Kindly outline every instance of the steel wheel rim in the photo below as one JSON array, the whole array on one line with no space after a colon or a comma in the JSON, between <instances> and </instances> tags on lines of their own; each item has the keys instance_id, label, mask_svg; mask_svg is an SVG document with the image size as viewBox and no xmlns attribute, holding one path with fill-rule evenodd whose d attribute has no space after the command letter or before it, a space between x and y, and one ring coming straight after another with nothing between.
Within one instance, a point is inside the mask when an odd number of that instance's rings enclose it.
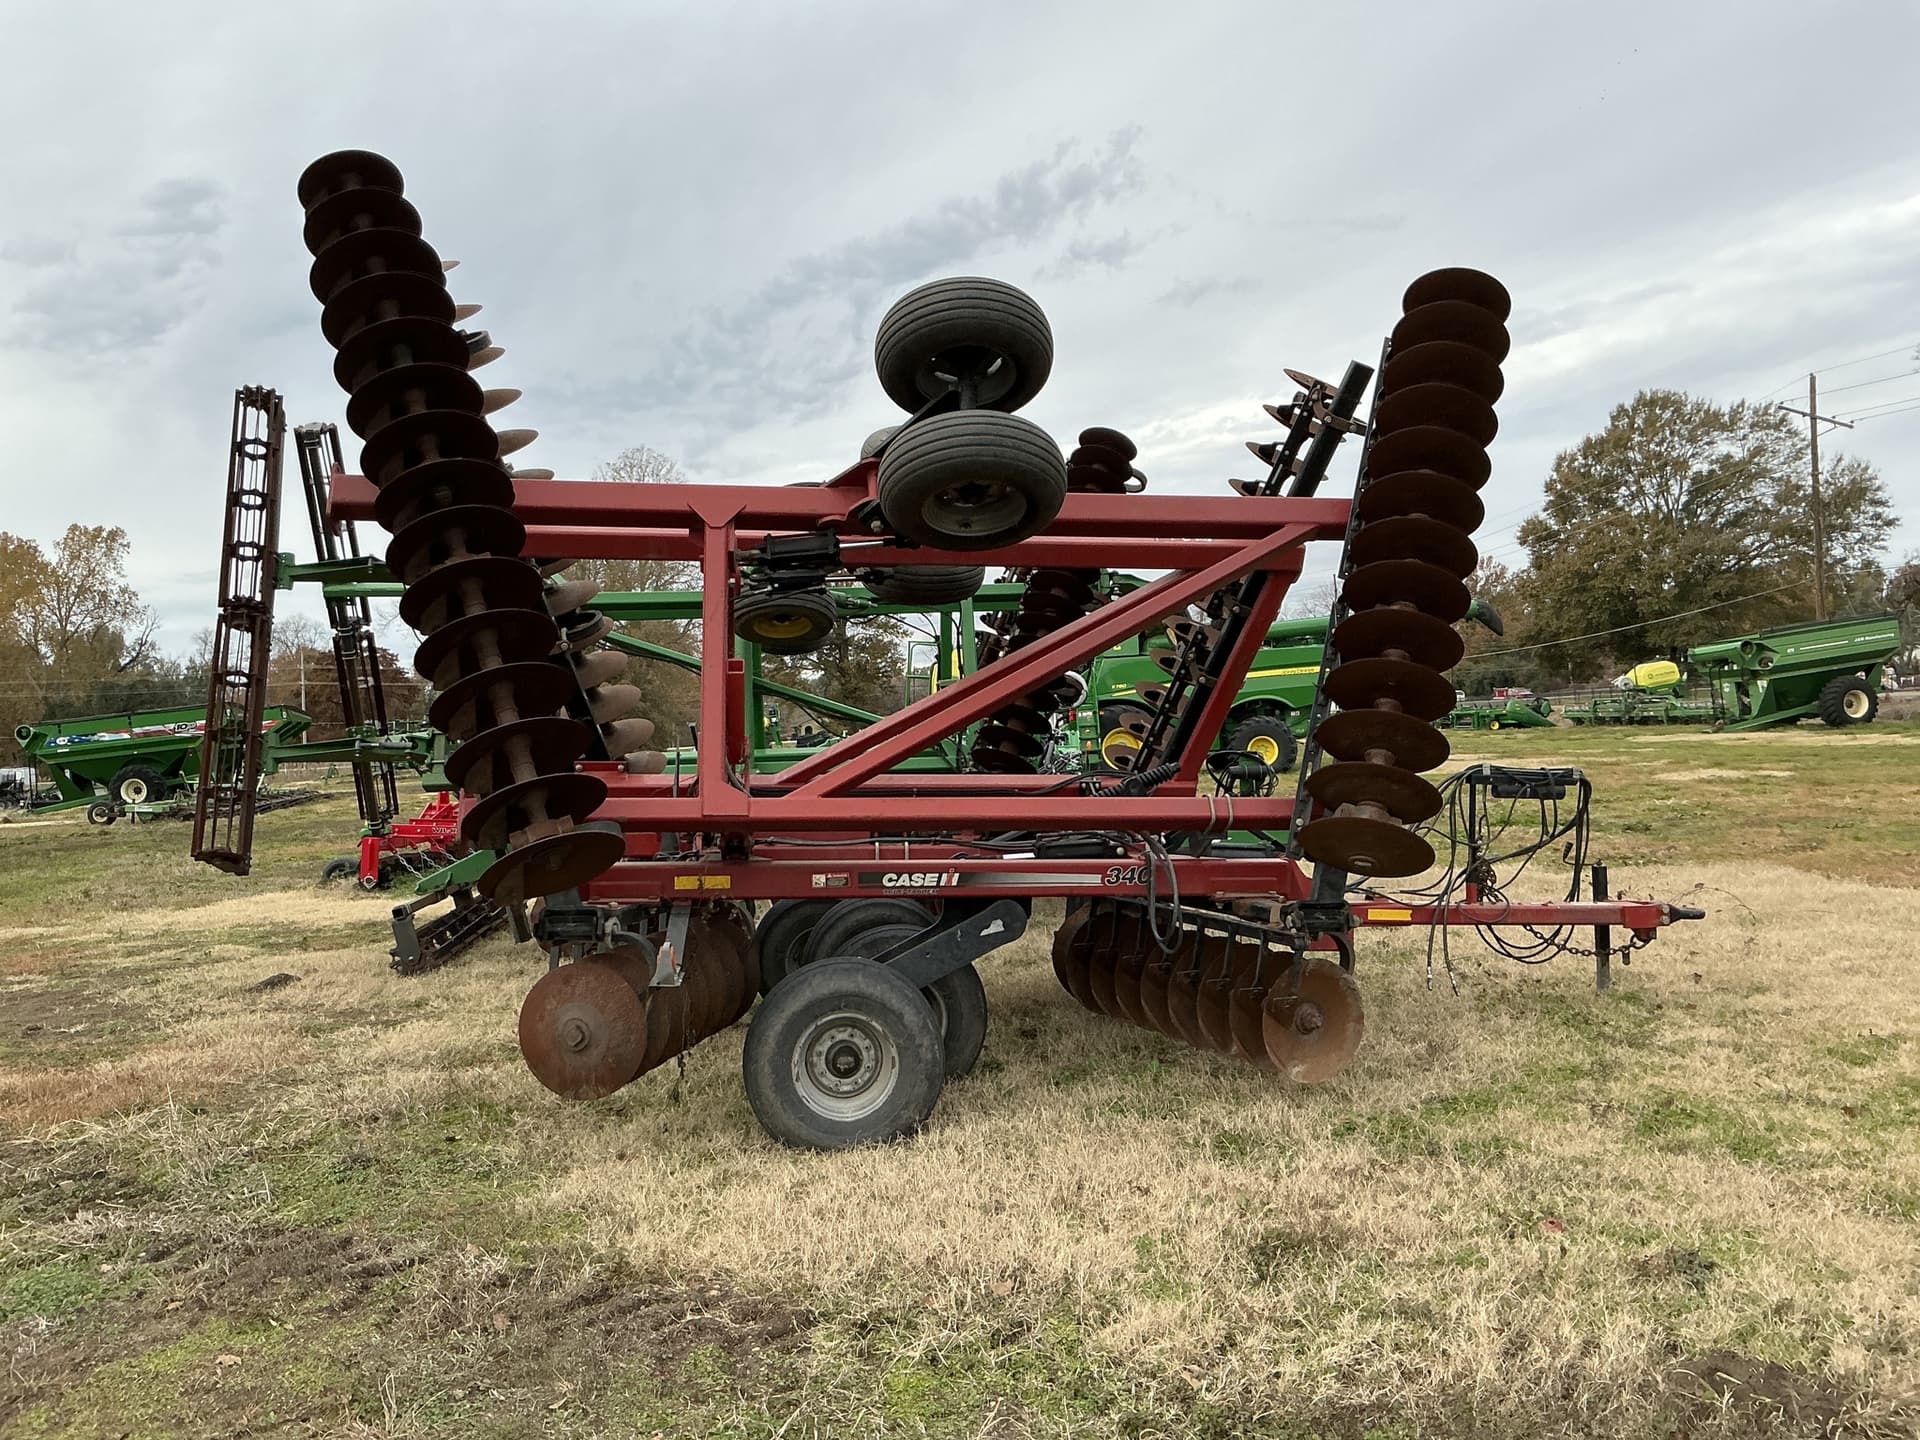
<instances>
[{"instance_id":1,"label":"steel wheel rim","mask_svg":"<svg viewBox=\"0 0 1920 1440\"><path fill-rule=\"evenodd\" d=\"M808 634L812 624L806 615L790 612L776 612L752 618L751 627L757 635L769 639L780 640L797 638Z\"/></svg>"},{"instance_id":2,"label":"steel wheel rim","mask_svg":"<svg viewBox=\"0 0 1920 1440\"><path fill-rule=\"evenodd\" d=\"M965 537L980 531L995 533L1016 526L1025 518L1028 508L1026 497L1005 484L990 481L970 481L940 490L926 502L922 514L923 522L936 533Z\"/></svg>"},{"instance_id":3,"label":"steel wheel rim","mask_svg":"<svg viewBox=\"0 0 1920 1440\"><path fill-rule=\"evenodd\" d=\"M1260 735L1252 738L1247 745L1247 750L1267 766L1272 767L1277 763L1280 751L1278 743L1270 736Z\"/></svg>"},{"instance_id":4,"label":"steel wheel rim","mask_svg":"<svg viewBox=\"0 0 1920 1440\"><path fill-rule=\"evenodd\" d=\"M1864 689L1854 689L1847 692L1843 701L1843 711L1849 718L1857 720L1865 716L1869 707L1869 695Z\"/></svg>"},{"instance_id":5,"label":"steel wheel rim","mask_svg":"<svg viewBox=\"0 0 1920 1440\"><path fill-rule=\"evenodd\" d=\"M866 1016L842 1010L813 1021L793 1049L791 1069L797 1095L808 1108L824 1118L845 1123L866 1118L883 1107L897 1087L900 1075L900 1055L892 1038Z\"/></svg>"},{"instance_id":6,"label":"steel wheel rim","mask_svg":"<svg viewBox=\"0 0 1920 1440\"><path fill-rule=\"evenodd\" d=\"M139 804L146 803L149 797L147 783L141 778L131 777L122 785L122 797L128 804Z\"/></svg>"}]
</instances>

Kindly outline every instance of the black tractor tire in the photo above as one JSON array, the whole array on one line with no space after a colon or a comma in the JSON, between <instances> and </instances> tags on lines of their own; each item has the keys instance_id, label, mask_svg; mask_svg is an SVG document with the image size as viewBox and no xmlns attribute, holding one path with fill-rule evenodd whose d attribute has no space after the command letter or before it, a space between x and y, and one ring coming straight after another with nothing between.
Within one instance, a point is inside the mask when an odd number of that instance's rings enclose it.
<instances>
[{"instance_id":1,"label":"black tractor tire","mask_svg":"<svg viewBox=\"0 0 1920 1440\"><path fill-rule=\"evenodd\" d=\"M882 318L875 340L875 368L884 391L909 414L952 389L964 371L974 382L973 406L1005 412L1016 411L1035 397L1047 381L1053 361L1053 337L1044 313L1033 299L1014 286L981 277L955 277L920 286L897 301Z\"/></svg>"},{"instance_id":2,"label":"black tractor tire","mask_svg":"<svg viewBox=\"0 0 1920 1440\"><path fill-rule=\"evenodd\" d=\"M959 1079L972 1072L984 1045L988 1024L988 1009L984 988L972 964L940 978L920 992L939 1021L946 1078ZM871 924L849 935L836 950L824 955L824 959L855 959L872 961L927 927L927 918L899 923Z\"/></svg>"},{"instance_id":3,"label":"black tractor tire","mask_svg":"<svg viewBox=\"0 0 1920 1440\"><path fill-rule=\"evenodd\" d=\"M887 569L866 569L855 572L855 578L879 600L891 603L942 605L956 603L973 597L985 582L985 566L904 566Z\"/></svg>"},{"instance_id":4,"label":"black tractor tire","mask_svg":"<svg viewBox=\"0 0 1920 1440\"><path fill-rule=\"evenodd\" d=\"M961 551L1000 548L1042 532L1060 511L1067 489L1066 464L1057 446L1044 430L1018 417L991 411L961 411L936 416L906 428L881 457L876 488L886 523L899 535L931 547Z\"/></svg>"},{"instance_id":5,"label":"black tractor tire","mask_svg":"<svg viewBox=\"0 0 1920 1440\"><path fill-rule=\"evenodd\" d=\"M743 595L735 602L733 622L736 635L771 654L784 655L806 653L821 647L838 624L838 611L832 596L822 589L781 592L762 591Z\"/></svg>"},{"instance_id":6,"label":"black tractor tire","mask_svg":"<svg viewBox=\"0 0 1920 1440\"><path fill-rule=\"evenodd\" d=\"M806 942L812 931L837 903L829 900L785 899L775 902L754 928L752 947L758 961L762 995L767 994L801 964Z\"/></svg>"},{"instance_id":7,"label":"black tractor tire","mask_svg":"<svg viewBox=\"0 0 1920 1440\"><path fill-rule=\"evenodd\" d=\"M1878 697L1859 675L1844 675L1831 678L1822 689L1818 699L1818 717L1826 724L1836 728L1872 722L1878 713Z\"/></svg>"},{"instance_id":8,"label":"black tractor tire","mask_svg":"<svg viewBox=\"0 0 1920 1440\"><path fill-rule=\"evenodd\" d=\"M920 1129L932 1113L946 1080L940 1033L934 1011L908 981L883 966L862 960L830 959L797 971L764 999L748 1031L743 1050L743 1081L751 1108L771 1137L790 1147L828 1151L907 1138Z\"/></svg>"},{"instance_id":9,"label":"black tractor tire","mask_svg":"<svg viewBox=\"0 0 1920 1440\"><path fill-rule=\"evenodd\" d=\"M343 880L356 880L359 869L359 861L357 855L333 858L324 864L320 878L320 884L327 885Z\"/></svg>"},{"instance_id":10,"label":"black tractor tire","mask_svg":"<svg viewBox=\"0 0 1920 1440\"><path fill-rule=\"evenodd\" d=\"M87 808L86 817L89 825L111 826L119 816L112 802L94 802Z\"/></svg>"},{"instance_id":11,"label":"black tractor tire","mask_svg":"<svg viewBox=\"0 0 1920 1440\"><path fill-rule=\"evenodd\" d=\"M854 938L870 928L911 925L916 931L929 927L933 919L931 908L904 896L860 898L837 902L816 922L796 955L796 964L806 964L838 956L872 957L864 952L847 948Z\"/></svg>"},{"instance_id":12,"label":"black tractor tire","mask_svg":"<svg viewBox=\"0 0 1920 1440\"><path fill-rule=\"evenodd\" d=\"M1296 763L1298 746L1296 738L1284 719L1271 715L1255 715L1242 720L1232 730L1227 741L1227 748L1252 753L1277 774L1291 770ZM1273 758L1267 757L1270 749Z\"/></svg>"},{"instance_id":13,"label":"black tractor tire","mask_svg":"<svg viewBox=\"0 0 1920 1440\"><path fill-rule=\"evenodd\" d=\"M115 772L108 784L109 795L120 804L131 805L155 803L165 799L169 788L168 783L161 773L150 766L130 763Z\"/></svg>"},{"instance_id":14,"label":"black tractor tire","mask_svg":"<svg viewBox=\"0 0 1920 1440\"><path fill-rule=\"evenodd\" d=\"M881 427L869 433L863 441L860 450L860 458L864 460L873 457L889 442L901 427L897 425Z\"/></svg>"}]
</instances>

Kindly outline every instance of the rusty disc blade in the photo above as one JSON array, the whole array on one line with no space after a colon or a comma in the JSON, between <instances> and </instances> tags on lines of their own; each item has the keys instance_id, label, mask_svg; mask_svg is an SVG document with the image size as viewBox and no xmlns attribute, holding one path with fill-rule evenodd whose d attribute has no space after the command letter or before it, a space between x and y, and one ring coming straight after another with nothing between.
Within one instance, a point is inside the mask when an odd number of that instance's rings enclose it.
<instances>
[{"instance_id":1,"label":"rusty disc blade","mask_svg":"<svg viewBox=\"0 0 1920 1440\"><path fill-rule=\"evenodd\" d=\"M1403 314L1434 303L1456 301L1473 305L1489 312L1504 324L1511 312L1511 297L1506 287L1496 278L1482 271L1467 267L1445 267L1428 272L1414 280L1403 294Z\"/></svg>"},{"instance_id":2,"label":"rusty disc blade","mask_svg":"<svg viewBox=\"0 0 1920 1440\"><path fill-rule=\"evenodd\" d=\"M423 232L418 210L397 191L363 187L358 189L339 190L326 196L307 209L303 227L303 240L309 252L317 257L334 241L358 231L370 229L397 229L418 237Z\"/></svg>"},{"instance_id":3,"label":"rusty disc blade","mask_svg":"<svg viewBox=\"0 0 1920 1440\"><path fill-rule=\"evenodd\" d=\"M1118 1007L1117 1016L1141 1028L1153 1028L1142 998L1142 984L1150 949L1157 952L1157 944L1148 936L1143 935L1141 944L1114 950L1112 991Z\"/></svg>"},{"instance_id":4,"label":"rusty disc blade","mask_svg":"<svg viewBox=\"0 0 1920 1440\"><path fill-rule=\"evenodd\" d=\"M351 393L387 369L422 363L466 365L466 346L452 325L422 317L403 317L378 322L352 334L338 349L332 371L341 388Z\"/></svg>"},{"instance_id":5,"label":"rusty disc blade","mask_svg":"<svg viewBox=\"0 0 1920 1440\"><path fill-rule=\"evenodd\" d=\"M1419 516L1400 516L1363 525L1354 536L1349 550L1353 564L1363 567L1380 561L1411 559L1430 564L1462 579L1472 574L1480 556L1468 534L1438 520Z\"/></svg>"},{"instance_id":6,"label":"rusty disc blade","mask_svg":"<svg viewBox=\"0 0 1920 1440\"><path fill-rule=\"evenodd\" d=\"M1114 992L1114 974L1118 952L1116 946L1111 945L1091 951L1088 958L1088 986L1096 1011L1113 1018L1124 1018Z\"/></svg>"},{"instance_id":7,"label":"rusty disc blade","mask_svg":"<svg viewBox=\"0 0 1920 1440\"><path fill-rule=\"evenodd\" d=\"M1380 658L1369 658L1343 663L1326 676L1325 692L1342 710L1357 710L1376 706L1381 700L1391 700L1416 719L1431 722L1451 713L1456 699L1454 686L1444 675L1411 662Z\"/></svg>"},{"instance_id":8,"label":"rusty disc blade","mask_svg":"<svg viewBox=\"0 0 1920 1440\"><path fill-rule=\"evenodd\" d=\"M1175 954L1173 972L1168 988L1168 1013L1175 1037L1195 1049L1204 1050L1210 1048L1198 1020L1199 987L1213 959L1211 948L1216 937L1197 931L1187 931L1184 942Z\"/></svg>"},{"instance_id":9,"label":"rusty disc blade","mask_svg":"<svg viewBox=\"0 0 1920 1440\"><path fill-rule=\"evenodd\" d=\"M1379 656L1390 650L1401 650L1411 662L1439 671L1450 670L1464 654L1464 641L1451 625L1418 611L1391 606L1360 611L1342 622L1334 632L1334 646L1344 662Z\"/></svg>"},{"instance_id":10,"label":"rusty disc blade","mask_svg":"<svg viewBox=\"0 0 1920 1440\"><path fill-rule=\"evenodd\" d=\"M481 893L501 904L511 904L573 888L595 877L621 859L624 853L623 837L606 831L580 830L541 839L500 857L477 882Z\"/></svg>"},{"instance_id":11,"label":"rusty disc blade","mask_svg":"<svg viewBox=\"0 0 1920 1440\"><path fill-rule=\"evenodd\" d=\"M1359 611L1406 602L1424 613L1451 624L1466 615L1471 597L1458 576L1438 566L1410 559L1376 561L1351 571L1344 584L1341 596L1351 611Z\"/></svg>"},{"instance_id":12,"label":"rusty disc blade","mask_svg":"<svg viewBox=\"0 0 1920 1440\"><path fill-rule=\"evenodd\" d=\"M416 411L399 417L380 427L361 447L362 474L378 487L392 482L412 466L443 459L470 459L496 462L499 458L498 435L476 409L439 409ZM432 362L413 361L404 366L408 371ZM379 375L400 367L384 367ZM376 376L364 384L373 385L380 377Z\"/></svg>"},{"instance_id":13,"label":"rusty disc blade","mask_svg":"<svg viewBox=\"0 0 1920 1440\"><path fill-rule=\"evenodd\" d=\"M499 850L508 848L512 834L542 820L568 819L577 823L588 819L606 798L606 785L595 776L571 772L547 774L498 789L477 802L462 818L461 837L476 848ZM609 832L584 832L606 836ZM618 835L609 836L619 842Z\"/></svg>"},{"instance_id":14,"label":"rusty disc blade","mask_svg":"<svg viewBox=\"0 0 1920 1440\"><path fill-rule=\"evenodd\" d=\"M1264 1003L1276 961L1262 956L1261 947L1254 945L1236 945L1237 966L1234 986L1229 995L1229 1018L1234 1054L1263 1069L1277 1069L1266 1051L1264 1043Z\"/></svg>"},{"instance_id":15,"label":"rusty disc blade","mask_svg":"<svg viewBox=\"0 0 1920 1440\"><path fill-rule=\"evenodd\" d=\"M1363 761L1371 750L1388 752L1397 766L1414 771L1431 770L1444 762L1451 752L1447 737L1428 723L1406 714L1369 708L1356 708L1332 715L1316 730L1316 739L1326 754L1340 761Z\"/></svg>"},{"instance_id":16,"label":"rusty disc blade","mask_svg":"<svg viewBox=\"0 0 1920 1440\"><path fill-rule=\"evenodd\" d=\"M540 605L541 583L536 570L517 557L478 556L439 567L406 589L399 603L400 618L412 628L427 634L469 614L469 601L477 601L473 614L490 609L532 609Z\"/></svg>"},{"instance_id":17,"label":"rusty disc blade","mask_svg":"<svg viewBox=\"0 0 1920 1440\"><path fill-rule=\"evenodd\" d=\"M1339 967L1316 958L1308 960L1294 993L1282 994L1278 988L1270 992L1264 1005L1263 1044L1275 1067L1299 1083L1320 1083L1333 1077L1352 1059L1364 1034L1364 1014L1359 991L1351 976Z\"/></svg>"},{"instance_id":18,"label":"rusty disc blade","mask_svg":"<svg viewBox=\"0 0 1920 1440\"><path fill-rule=\"evenodd\" d=\"M530 609L498 608L460 617L429 634L417 650L413 661L416 672L430 681L437 690L448 690L458 679L497 664L541 660L551 653L558 638L557 627L544 612Z\"/></svg>"},{"instance_id":19,"label":"rusty disc blade","mask_svg":"<svg viewBox=\"0 0 1920 1440\"><path fill-rule=\"evenodd\" d=\"M1315 770L1305 781L1308 793L1322 805L1333 808L1368 801L1381 805L1396 819L1410 825L1437 815L1444 803L1436 787L1410 770L1362 761L1344 761L1325 765Z\"/></svg>"},{"instance_id":20,"label":"rusty disc blade","mask_svg":"<svg viewBox=\"0 0 1920 1440\"><path fill-rule=\"evenodd\" d=\"M1404 429L1438 427L1458 431L1483 448L1497 437L1498 423L1494 408L1474 392L1462 386L1442 383L1428 383L1397 390L1384 396L1374 408L1376 432L1383 436Z\"/></svg>"},{"instance_id":21,"label":"rusty disc blade","mask_svg":"<svg viewBox=\"0 0 1920 1440\"><path fill-rule=\"evenodd\" d=\"M1055 973L1062 985L1085 1009L1098 1013L1091 988L1089 928L1091 920L1091 909L1083 909L1072 915L1056 934L1053 949Z\"/></svg>"},{"instance_id":22,"label":"rusty disc blade","mask_svg":"<svg viewBox=\"0 0 1920 1440\"><path fill-rule=\"evenodd\" d=\"M1434 471L1412 470L1371 479L1354 504L1362 526L1405 515L1422 515L1470 534L1484 522L1486 508L1475 490L1465 483Z\"/></svg>"},{"instance_id":23,"label":"rusty disc blade","mask_svg":"<svg viewBox=\"0 0 1920 1440\"><path fill-rule=\"evenodd\" d=\"M1362 817L1332 815L1314 821L1299 831L1301 847L1309 859L1354 874L1388 877L1405 877L1419 874L1432 866L1436 856L1426 840L1395 822Z\"/></svg>"},{"instance_id":24,"label":"rusty disc blade","mask_svg":"<svg viewBox=\"0 0 1920 1440\"><path fill-rule=\"evenodd\" d=\"M1510 348L1510 337L1503 323L1488 310L1460 301L1440 301L1425 305L1405 314L1390 333L1394 353L1437 341L1462 343L1484 352L1495 364L1505 360Z\"/></svg>"},{"instance_id":25,"label":"rusty disc blade","mask_svg":"<svg viewBox=\"0 0 1920 1440\"><path fill-rule=\"evenodd\" d=\"M405 415L432 410L447 410L481 415L479 384L461 367L428 363L394 367L377 373L349 397L346 409L348 424L363 440L369 439L388 424Z\"/></svg>"},{"instance_id":26,"label":"rusty disc blade","mask_svg":"<svg viewBox=\"0 0 1920 1440\"><path fill-rule=\"evenodd\" d=\"M454 317L454 303L438 277L404 270L387 270L357 277L339 286L322 308L321 325L324 338L336 348L350 335L379 321L407 317L419 317L450 324ZM356 432L364 434L359 425L352 425ZM353 424L351 404L348 423Z\"/></svg>"},{"instance_id":27,"label":"rusty disc blade","mask_svg":"<svg viewBox=\"0 0 1920 1440\"><path fill-rule=\"evenodd\" d=\"M374 152L355 149L343 149L326 154L311 162L303 171L297 183L297 196L304 211L329 194L343 189L356 188L384 189L399 193L404 189L401 174L392 161Z\"/></svg>"},{"instance_id":28,"label":"rusty disc blade","mask_svg":"<svg viewBox=\"0 0 1920 1440\"><path fill-rule=\"evenodd\" d=\"M524 751L524 762L540 775L569 770L585 751L591 737L584 726L567 716L551 714L534 716L487 728L449 754L443 769L449 784L465 793L484 798L514 783L513 754Z\"/></svg>"},{"instance_id":29,"label":"rusty disc blade","mask_svg":"<svg viewBox=\"0 0 1920 1440\"><path fill-rule=\"evenodd\" d=\"M1236 969L1234 951L1237 947L1229 936L1209 937L1207 963L1195 988L1194 1014L1197 1027L1207 1049L1223 1054L1233 1054L1234 1046L1230 1009Z\"/></svg>"},{"instance_id":30,"label":"rusty disc blade","mask_svg":"<svg viewBox=\"0 0 1920 1440\"><path fill-rule=\"evenodd\" d=\"M428 712L429 723L457 742L469 741L484 732L521 720L554 715L575 691L575 685L564 669L544 660L492 667L467 676L436 696ZM495 701L495 693L501 685L509 688L505 703L511 708L511 715L504 714ZM571 758L562 764L571 767Z\"/></svg>"},{"instance_id":31,"label":"rusty disc blade","mask_svg":"<svg viewBox=\"0 0 1920 1440\"><path fill-rule=\"evenodd\" d=\"M1173 966L1172 959L1155 945L1151 951L1143 952L1143 964L1140 982L1140 1005L1146 1027L1176 1039L1178 1034L1170 1015L1170 989Z\"/></svg>"},{"instance_id":32,"label":"rusty disc blade","mask_svg":"<svg viewBox=\"0 0 1920 1440\"><path fill-rule=\"evenodd\" d=\"M324 306L352 282L373 274L404 273L435 279L441 262L432 246L418 236L396 229L358 230L333 242L316 256L309 270L309 286L314 298Z\"/></svg>"},{"instance_id":33,"label":"rusty disc blade","mask_svg":"<svg viewBox=\"0 0 1920 1440\"><path fill-rule=\"evenodd\" d=\"M1419 426L1376 437L1368 450L1368 474L1384 477L1412 470L1433 471L1466 484L1478 491L1491 475L1491 461L1485 449L1460 432L1439 426Z\"/></svg>"},{"instance_id":34,"label":"rusty disc blade","mask_svg":"<svg viewBox=\"0 0 1920 1440\"><path fill-rule=\"evenodd\" d=\"M1131 439L1121 432L1107 427L1090 427L1079 432L1078 443L1082 445L1103 447L1120 453L1126 462L1130 463L1138 457L1137 447Z\"/></svg>"},{"instance_id":35,"label":"rusty disc blade","mask_svg":"<svg viewBox=\"0 0 1920 1440\"><path fill-rule=\"evenodd\" d=\"M512 511L491 506L467 505L429 513L411 524L392 539L384 557L389 572L406 584L416 583L437 566L475 554L518 557L526 539L525 528Z\"/></svg>"},{"instance_id":36,"label":"rusty disc blade","mask_svg":"<svg viewBox=\"0 0 1920 1440\"><path fill-rule=\"evenodd\" d=\"M540 979L526 997L519 1016L519 1046L527 1064L539 1082L558 1095L573 1099L592 1099L610 1095L634 1077L644 1058L648 1033L646 1007L627 980L613 968L589 961L560 966Z\"/></svg>"},{"instance_id":37,"label":"rusty disc blade","mask_svg":"<svg viewBox=\"0 0 1920 1440\"><path fill-rule=\"evenodd\" d=\"M1504 378L1499 366L1482 351L1471 346L1447 341L1434 341L1395 353L1390 359L1384 374L1380 393L1384 395L1421 384L1442 383L1465 388L1489 404L1496 402L1504 390Z\"/></svg>"}]
</instances>

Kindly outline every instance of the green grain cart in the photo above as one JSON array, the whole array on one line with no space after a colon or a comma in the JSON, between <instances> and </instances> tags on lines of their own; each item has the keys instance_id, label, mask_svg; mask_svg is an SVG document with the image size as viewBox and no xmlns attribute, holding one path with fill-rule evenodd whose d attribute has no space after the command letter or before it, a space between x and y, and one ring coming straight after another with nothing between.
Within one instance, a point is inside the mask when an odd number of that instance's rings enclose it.
<instances>
[{"instance_id":1,"label":"green grain cart","mask_svg":"<svg viewBox=\"0 0 1920 1440\"><path fill-rule=\"evenodd\" d=\"M1729 731L1749 730L1814 717L1835 728L1873 721L1878 711L1883 671L1902 647L1897 615L1885 614L1780 627L1689 649L1682 662L1649 662L1615 681L1615 692L1562 710L1574 724L1639 724L1714 723Z\"/></svg>"},{"instance_id":2,"label":"green grain cart","mask_svg":"<svg viewBox=\"0 0 1920 1440\"><path fill-rule=\"evenodd\" d=\"M62 810L93 804L104 799L125 806L156 804L189 787L197 778L200 740L205 727L205 712L199 706L72 718L16 727L15 737L30 761L50 776L60 798L43 809ZM262 732L269 738L269 751L281 751L309 729L313 721L304 713L288 707L270 707L263 713Z\"/></svg>"}]
</instances>

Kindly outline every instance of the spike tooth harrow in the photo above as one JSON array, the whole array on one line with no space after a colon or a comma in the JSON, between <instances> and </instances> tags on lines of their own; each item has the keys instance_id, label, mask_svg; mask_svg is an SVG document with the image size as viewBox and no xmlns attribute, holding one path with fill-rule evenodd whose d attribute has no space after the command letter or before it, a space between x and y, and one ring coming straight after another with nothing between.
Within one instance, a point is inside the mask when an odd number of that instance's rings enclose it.
<instances>
[{"instance_id":1,"label":"spike tooth harrow","mask_svg":"<svg viewBox=\"0 0 1920 1440\"><path fill-rule=\"evenodd\" d=\"M513 478L502 459L535 439L533 430L497 432L486 416L505 408L519 392L481 389L470 373L500 354L483 333L455 329L479 307L456 304L445 288L449 265L422 239L419 214L405 199L398 167L366 151L341 151L314 161L297 186L323 335L336 350L335 376L348 392L347 422L363 442L361 469L379 490L375 517L394 535L385 557L388 569L407 586L402 614L427 635L414 662L439 692L431 717L457 744L447 763L449 778L479 800L461 819L466 842L505 852L479 883L488 897L507 902L569 889L603 870L624 852L618 834L581 826L607 796L603 781L575 770L578 759L607 757L609 742L641 746L652 732L621 717L638 695L628 687L583 686L575 659L606 632L578 608L590 595L569 594L561 624L543 595L540 573L522 557L527 531L513 513Z\"/></svg>"}]
</instances>

